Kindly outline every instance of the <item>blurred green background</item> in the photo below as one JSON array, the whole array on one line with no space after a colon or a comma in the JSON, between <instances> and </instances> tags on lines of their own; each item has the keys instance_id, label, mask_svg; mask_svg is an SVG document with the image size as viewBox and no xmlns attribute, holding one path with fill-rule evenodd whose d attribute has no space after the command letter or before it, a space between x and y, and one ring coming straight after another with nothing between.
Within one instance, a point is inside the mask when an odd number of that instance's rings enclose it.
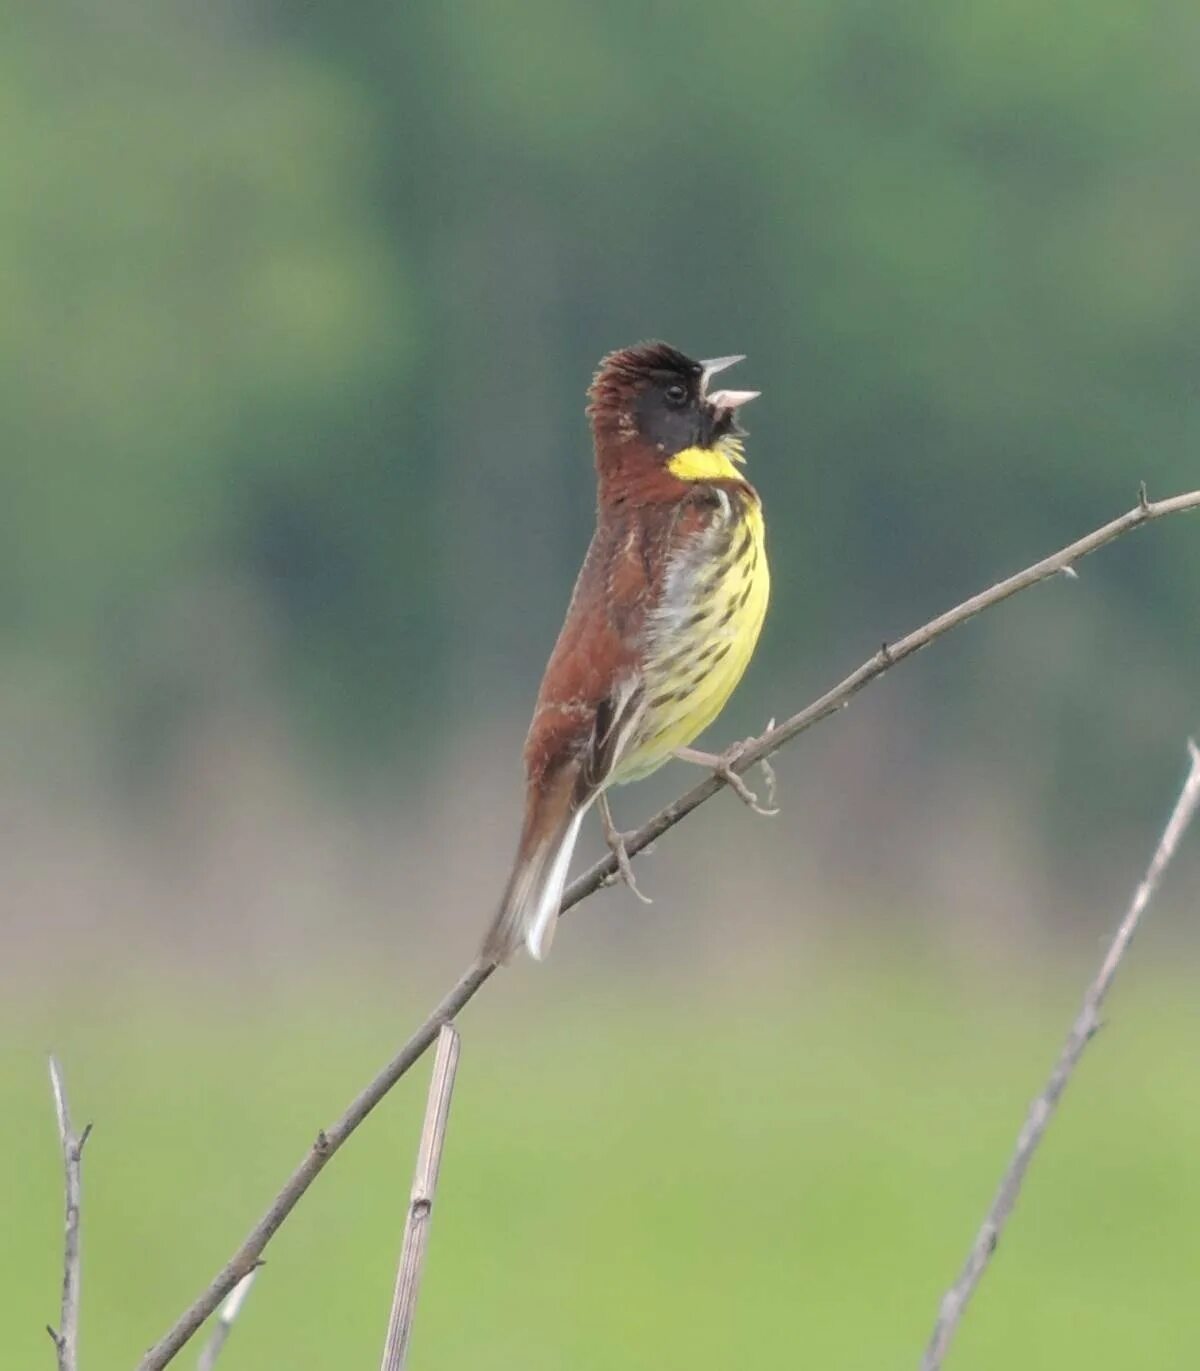
<instances>
[{"instance_id":1,"label":"blurred green background","mask_svg":"<svg viewBox=\"0 0 1200 1371\"><path fill-rule=\"evenodd\" d=\"M1140 480L1159 496L1198 485L1200 21L1192 5L1117 2L690 4L70 3L0 7L0 740L2 1319L14 1365L49 1364L43 1324L55 1317L60 1194L44 1052L62 1053L77 1113L97 1124L86 1162L84 1361L88 1371L132 1366L260 1214L284 1173L462 967L488 917L514 843L522 731L593 517L584 389L609 348L659 335L698 355L747 352L737 382L765 391L751 413L750 470L768 505L775 597L759 657L711 740L718 745L799 708L887 640L1131 506ZM921 654L780 759L782 816L764 824L721 796L639 863L654 909L610 890L570 921L548 969L507 972L466 1015L463 1067L412 1366L726 1367L733 1358L851 1368L915 1365L942 1289L957 1269L1018 1125L1168 809L1198 720L1200 526L1180 518L1134 536ZM1197 1183L1196 852L1181 857L952 1358L961 1368L1193 1366ZM338 1368L378 1356L423 1090L423 1070L374 1119L283 1231L221 1365ZM627 827L694 778L671 769L615 800Z\"/></svg>"}]
</instances>

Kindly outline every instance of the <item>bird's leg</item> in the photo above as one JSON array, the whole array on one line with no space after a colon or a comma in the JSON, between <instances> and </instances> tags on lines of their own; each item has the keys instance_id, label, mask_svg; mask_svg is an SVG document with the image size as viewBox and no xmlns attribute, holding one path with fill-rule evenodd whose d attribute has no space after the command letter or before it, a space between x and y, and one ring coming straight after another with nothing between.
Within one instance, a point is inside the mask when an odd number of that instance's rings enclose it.
<instances>
[{"instance_id":1,"label":"bird's leg","mask_svg":"<svg viewBox=\"0 0 1200 1371\"><path fill-rule=\"evenodd\" d=\"M732 768L752 740L748 740L733 745L722 754L714 754L686 747L676 749L674 755L680 760L707 767L717 774L750 809L761 816L773 816L779 814L779 810L775 803L776 793L776 775L768 760L764 758L759 762L766 782L766 804L761 804L757 795ZM774 726L773 720L767 731Z\"/></svg>"},{"instance_id":2,"label":"bird's leg","mask_svg":"<svg viewBox=\"0 0 1200 1371\"><path fill-rule=\"evenodd\" d=\"M617 863L617 874L634 895L645 904L653 903L652 899L641 892L636 882L628 853L625 846L623 836L617 829L613 821L606 794L602 791L597 799L597 806L603 827L605 840Z\"/></svg>"}]
</instances>

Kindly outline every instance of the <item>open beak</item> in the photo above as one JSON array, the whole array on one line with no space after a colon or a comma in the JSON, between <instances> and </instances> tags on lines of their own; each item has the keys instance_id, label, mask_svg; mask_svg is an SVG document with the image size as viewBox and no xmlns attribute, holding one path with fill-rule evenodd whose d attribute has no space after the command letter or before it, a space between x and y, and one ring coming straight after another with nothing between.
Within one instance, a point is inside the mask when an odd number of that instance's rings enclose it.
<instances>
[{"instance_id":1,"label":"open beak","mask_svg":"<svg viewBox=\"0 0 1200 1371\"><path fill-rule=\"evenodd\" d=\"M718 358L703 360L700 364L702 371L702 390L706 392L710 380L715 375L744 360L746 355L731 355Z\"/></svg>"},{"instance_id":2,"label":"open beak","mask_svg":"<svg viewBox=\"0 0 1200 1371\"><path fill-rule=\"evenodd\" d=\"M749 390L745 391L717 390L706 396L707 400L713 405L719 408L733 410L761 395L761 391Z\"/></svg>"},{"instance_id":3,"label":"open beak","mask_svg":"<svg viewBox=\"0 0 1200 1371\"><path fill-rule=\"evenodd\" d=\"M758 391L748 391L720 390L708 393L708 385L713 376L744 360L745 355L732 355L701 361L702 377L701 385L702 393L710 403L721 408L732 410L758 397L762 393Z\"/></svg>"}]
</instances>

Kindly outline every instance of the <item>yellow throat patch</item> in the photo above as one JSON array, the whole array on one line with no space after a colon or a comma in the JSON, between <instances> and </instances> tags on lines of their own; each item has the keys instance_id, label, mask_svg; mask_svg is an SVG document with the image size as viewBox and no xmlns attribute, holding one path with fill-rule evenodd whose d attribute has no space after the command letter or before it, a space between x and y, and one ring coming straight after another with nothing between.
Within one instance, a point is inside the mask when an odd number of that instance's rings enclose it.
<instances>
[{"instance_id":1,"label":"yellow throat patch","mask_svg":"<svg viewBox=\"0 0 1200 1371\"><path fill-rule=\"evenodd\" d=\"M734 462L744 462L741 445L737 440L727 439L719 446L714 448L693 447L685 449L671 457L667 464L668 470L679 479L687 481L708 481L716 479L743 479Z\"/></svg>"}]
</instances>

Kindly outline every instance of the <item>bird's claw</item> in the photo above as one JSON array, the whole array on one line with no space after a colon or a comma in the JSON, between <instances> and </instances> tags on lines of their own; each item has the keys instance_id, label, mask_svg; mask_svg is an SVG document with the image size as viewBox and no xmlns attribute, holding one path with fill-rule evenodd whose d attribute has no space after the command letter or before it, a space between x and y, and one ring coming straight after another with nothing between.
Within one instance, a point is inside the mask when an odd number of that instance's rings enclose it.
<instances>
[{"instance_id":1,"label":"bird's claw","mask_svg":"<svg viewBox=\"0 0 1200 1371\"><path fill-rule=\"evenodd\" d=\"M648 905L653 903L652 898L644 894L637 884L628 852L624 840L624 835L614 829L605 834L606 842L616 862L616 870L605 879L606 886L620 880L640 902Z\"/></svg>"},{"instance_id":2,"label":"bird's claw","mask_svg":"<svg viewBox=\"0 0 1200 1371\"><path fill-rule=\"evenodd\" d=\"M743 755L751 740L734 745L718 756L713 770L754 813L764 817L773 817L781 812L776 804L777 780L775 772L768 759L764 758L757 764L762 768L766 789L765 804L761 803L757 794L733 768Z\"/></svg>"},{"instance_id":3,"label":"bird's claw","mask_svg":"<svg viewBox=\"0 0 1200 1371\"><path fill-rule=\"evenodd\" d=\"M652 899L644 894L637 885L623 835L614 824L606 795L602 793L597 806L603 829L605 841L616 862L616 870L606 877L603 884L607 886L621 880L636 897L640 901L645 904L653 903Z\"/></svg>"}]
</instances>

